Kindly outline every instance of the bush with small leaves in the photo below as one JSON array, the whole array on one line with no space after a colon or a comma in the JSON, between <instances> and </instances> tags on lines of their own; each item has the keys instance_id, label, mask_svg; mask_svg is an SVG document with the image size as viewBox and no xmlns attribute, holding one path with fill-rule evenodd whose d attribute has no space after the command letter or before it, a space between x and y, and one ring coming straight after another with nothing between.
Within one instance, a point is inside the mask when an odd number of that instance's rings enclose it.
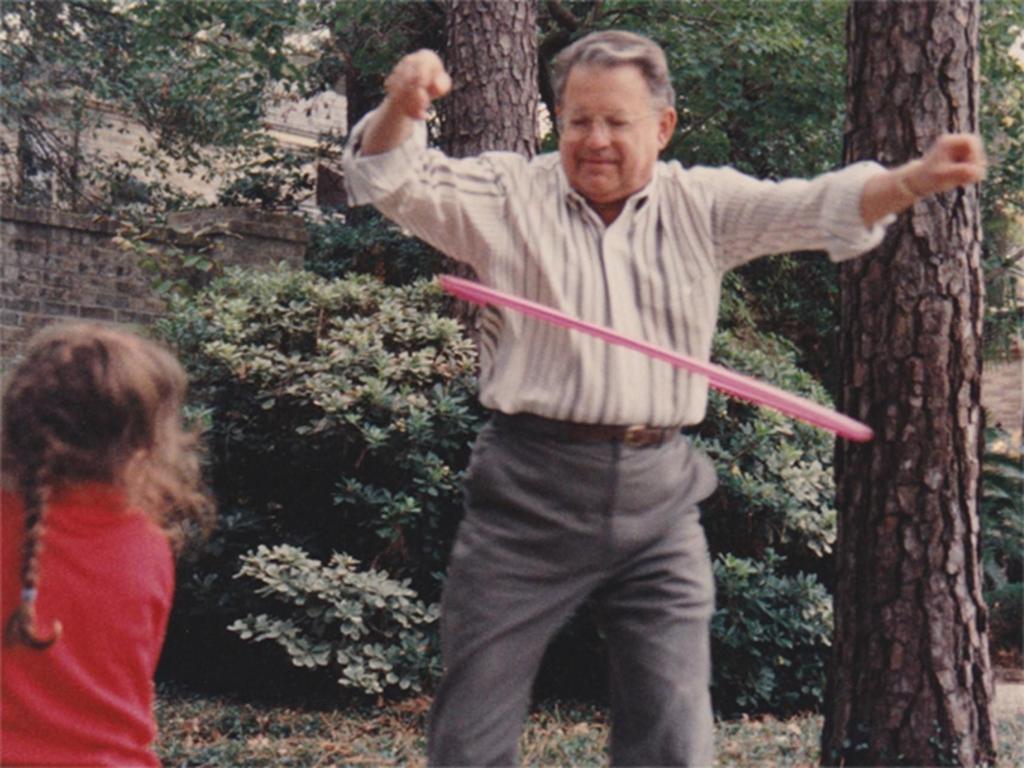
<instances>
[{"instance_id":1,"label":"bush with small leaves","mask_svg":"<svg viewBox=\"0 0 1024 768\"><path fill-rule=\"evenodd\" d=\"M429 633L423 631L438 618L438 606L421 603L407 582L394 581L386 572L374 570L359 571L357 559L336 552L325 565L297 547L282 545L271 547L261 546L241 558L242 566L236 576L258 582L255 594L269 601L271 613L250 614L230 625L227 629L252 642L272 641L285 650L293 666L331 669L340 686L375 695L422 691L424 683L438 674L438 658Z\"/></svg>"},{"instance_id":2,"label":"bush with small leaves","mask_svg":"<svg viewBox=\"0 0 1024 768\"><path fill-rule=\"evenodd\" d=\"M990 611L990 635L993 651L1005 653L1018 660L1024 653L1024 466L1021 455L1006 450L1012 443L1005 433L993 429L988 431L982 471L982 490L980 504L981 537L980 546L984 596Z\"/></svg>"},{"instance_id":3,"label":"bush with small leaves","mask_svg":"<svg viewBox=\"0 0 1024 768\"><path fill-rule=\"evenodd\" d=\"M786 573L809 572L826 577L836 533L835 489L832 463L834 440L830 434L769 409L731 399L713 390L709 396L708 413L694 440L715 462L720 484L718 492L703 505L705 527L712 552L758 558L770 547L783 558L777 563ZM719 363L826 405L832 404L820 384L795 364L795 352L787 342L763 333L745 337L723 331L715 337L713 356Z\"/></svg>"},{"instance_id":4,"label":"bush with small leaves","mask_svg":"<svg viewBox=\"0 0 1024 768\"><path fill-rule=\"evenodd\" d=\"M779 575L780 557L769 548L758 561L727 554L716 557L714 564L717 610L712 621L712 649L715 671L713 690L717 709L726 717L743 712L771 711L782 714L817 708L822 699L831 641L833 618L831 597L817 578L810 574Z\"/></svg>"},{"instance_id":5,"label":"bush with small leaves","mask_svg":"<svg viewBox=\"0 0 1024 768\"><path fill-rule=\"evenodd\" d=\"M372 208L347 209L344 217L329 216L311 226L307 269L326 277L349 276L355 274L371 274L389 284L404 284L435 275L449 262L445 256L423 242L402 232L400 228Z\"/></svg>"},{"instance_id":6,"label":"bush with small leaves","mask_svg":"<svg viewBox=\"0 0 1024 768\"><path fill-rule=\"evenodd\" d=\"M430 281L392 288L364 275L331 280L283 267L261 275L232 270L195 298L178 300L160 328L188 365L196 397L208 408L215 487L222 506L253 509L287 543L302 545L320 557L340 548L363 561L383 565L412 582L418 591L435 592L461 512L461 475L484 412L476 402L476 352L457 321L443 315L444 297Z\"/></svg>"},{"instance_id":7,"label":"bush with small leaves","mask_svg":"<svg viewBox=\"0 0 1024 768\"><path fill-rule=\"evenodd\" d=\"M231 269L195 296L176 297L158 330L177 349L191 376L193 397L205 416L214 489L227 523L203 551L184 564L169 647L176 641L219 647L209 635L254 609L252 592L233 579L239 556L261 545L294 545L325 561L337 550L407 580L422 600L436 602L454 532L462 515L461 478L484 413L476 400L476 351L458 321L444 315L446 300L436 285L425 281L395 288L364 275L331 280L283 267L263 273ZM232 664L244 666L242 654L232 653Z\"/></svg>"}]
</instances>

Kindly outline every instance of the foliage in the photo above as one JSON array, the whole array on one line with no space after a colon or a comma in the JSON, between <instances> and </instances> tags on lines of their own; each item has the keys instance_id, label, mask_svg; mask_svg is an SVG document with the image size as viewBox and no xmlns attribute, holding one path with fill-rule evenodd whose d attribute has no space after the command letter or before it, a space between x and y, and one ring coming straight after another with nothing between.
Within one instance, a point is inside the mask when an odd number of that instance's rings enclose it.
<instances>
[{"instance_id":1,"label":"foliage","mask_svg":"<svg viewBox=\"0 0 1024 768\"><path fill-rule=\"evenodd\" d=\"M326 566L298 548L282 545L271 548L262 545L242 558L238 577L247 577L260 583L256 595L272 599L274 614L251 614L233 623L227 629L255 642L270 640L286 650L294 666L311 668L326 667L335 672L339 685L373 695L400 691L421 691L424 681L439 674L437 655L421 628L437 620L437 605L428 607L419 601L407 581L400 584L378 570L359 571L357 559L335 552Z\"/></svg>"},{"instance_id":2,"label":"foliage","mask_svg":"<svg viewBox=\"0 0 1024 768\"><path fill-rule=\"evenodd\" d=\"M5 5L0 42L0 116L3 123L2 151L8 162L7 193L23 199L34 191L23 186L17 165L38 177L54 176L61 191L59 202L78 210L107 209L119 203L107 181L125 178L162 189L158 179L174 162L187 169L219 167L261 145L263 105L271 83L299 77L285 54L284 38L295 23L295 4L284 2L250 4L219 0L142 0L134 3L115 0L42 0ZM148 131L153 142L139 144L137 161L105 156L82 147L93 130L111 126L108 110L131 117ZM209 153L210 147L230 148L230 154Z\"/></svg>"},{"instance_id":3,"label":"foliage","mask_svg":"<svg viewBox=\"0 0 1024 768\"><path fill-rule=\"evenodd\" d=\"M987 177L982 188L982 198L986 221L994 214L1004 214L1013 217L1024 213L1024 67L1022 43L1024 39L1024 23L1019 4L1013 0L988 0L980 5L981 15L979 39L983 96L980 106L981 131L986 144L990 162Z\"/></svg>"},{"instance_id":4,"label":"foliage","mask_svg":"<svg viewBox=\"0 0 1024 768\"><path fill-rule=\"evenodd\" d=\"M308 269L325 277L335 277L347 274L371 274L389 284L402 284L435 275L442 270L447 261L443 255L421 241L402 233L400 229L374 210L365 208L356 215L351 210L344 220L338 217L325 217L322 221L311 226L311 236L306 265Z\"/></svg>"},{"instance_id":5,"label":"foliage","mask_svg":"<svg viewBox=\"0 0 1024 768\"><path fill-rule=\"evenodd\" d=\"M667 5L653 13L644 28L666 47L676 89L681 96L680 130L669 152L686 164L727 164L761 177L811 176L838 163L843 112L843 16L846 4L839 2L810 3L791 0L783 3L719 2L692 3L677 8Z\"/></svg>"},{"instance_id":6,"label":"foliage","mask_svg":"<svg viewBox=\"0 0 1024 768\"><path fill-rule=\"evenodd\" d=\"M178 297L162 327L191 370L197 399L208 408L215 484L225 515L225 529L213 538L209 550L183 574L178 623L227 622L262 610L242 583L227 583L240 555L261 545L284 543L308 550L318 562L340 549L378 569L383 564L428 601L437 599L440 576L460 512L460 479L481 414L472 403L475 375L473 349L454 321L439 316L443 299L429 283L390 288L362 275L331 281L281 268L268 274L250 275L234 269L192 298ZM718 464L723 488L706 507L706 522L713 550L740 556L770 556L769 575L785 583L813 578L791 575L799 570L822 571L834 536L829 437L774 414L713 396L710 417L697 440ZM725 333L715 342L717 358L781 385L825 398L811 378L794 367L791 348L763 336L746 341ZM277 617L303 626L311 620L300 603ZM596 655L600 649L577 634L572 654ZM812 610L799 600L816 596L793 591L789 596L792 610ZM781 624L778 644L804 642L787 634L796 624ZM293 635L277 635L297 653L304 648ZM804 666L807 677L821 670ZM728 663L715 667L729 676Z\"/></svg>"},{"instance_id":7,"label":"foliage","mask_svg":"<svg viewBox=\"0 0 1024 768\"><path fill-rule=\"evenodd\" d=\"M694 440L715 462L720 484L718 492L703 504L703 519L712 552L758 558L771 548L785 557L787 571L805 570L825 575L835 537L836 521L832 467L833 438L828 433L781 415L776 411L742 402L713 391L709 392L708 413ZM713 358L721 364L828 405L828 397L815 379L794 364L795 352L787 342L762 334L743 339L729 331L717 333L713 347Z\"/></svg>"},{"instance_id":8,"label":"foliage","mask_svg":"<svg viewBox=\"0 0 1024 768\"><path fill-rule=\"evenodd\" d=\"M184 245L175 241L163 242L150 223L146 221L144 215L125 215L120 219L117 234L112 240L112 244L134 257L138 265L151 276L150 285L155 295L163 299L168 299L176 295L194 293L209 284L211 279L222 272L222 266L210 255L213 245L209 237L221 228L216 226L207 227L193 234Z\"/></svg>"},{"instance_id":9,"label":"foliage","mask_svg":"<svg viewBox=\"0 0 1024 768\"><path fill-rule=\"evenodd\" d=\"M1019 4L1010 0L988 0L981 4L980 50L983 97L980 104L980 126L989 157L988 175L981 189L984 235L983 250L986 290L985 319L985 355L991 358L1007 357L1014 346L1020 344L1024 315L1019 289L1024 273L1024 227L1020 224L1024 210L1024 59L1024 23Z\"/></svg>"},{"instance_id":10,"label":"foliage","mask_svg":"<svg viewBox=\"0 0 1024 768\"><path fill-rule=\"evenodd\" d=\"M980 508L981 526L981 562L984 576L983 587L991 613L991 641L994 649L1024 654L1024 469L1020 455L1013 455L987 448L982 469L982 488ZM987 443L990 447L999 435L995 430L990 430Z\"/></svg>"},{"instance_id":11,"label":"foliage","mask_svg":"<svg viewBox=\"0 0 1024 768\"><path fill-rule=\"evenodd\" d=\"M201 625L216 633L239 616L259 610L250 590L232 579L240 555L261 545L287 544L305 549L314 559L327 560L338 550L411 583L413 589L428 602L436 601L450 543L461 514L461 477L482 415L475 401L475 350L456 321L441 315L445 304L439 290L428 282L392 288L364 275L332 280L282 267L260 275L233 269L194 296L175 296L159 330L177 349L192 378L194 399L208 409L213 484L228 525L183 572L176 617L182 642Z\"/></svg>"},{"instance_id":12,"label":"foliage","mask_svg":"<svg viewBox=\"0 0 1024 768\"><path fill-rule=\"evenodd\" d=\"M348 103L348 125L352 126L382 99L384 79L399 58L406 53L422 48L442 50L444 46L444 17L442 5L434 0L364 0L358 3L347 0L327 0L327 2L306 3L303 7L305 24L312 28L327 29L330 33L329 43L310 64L308 84L311 90L331 87L343 79Z\"/></svg>"},{"instance_id":13,"label":"foliage","mask_svg":"<svg viewBox=\"0 0 1024 768\"><path fill-rule=\"evenodd\" d=\"M297 211L300 205L314 192L314 182L309 167L309 158L303 153L283 149L272 141L265 141L257 154L248 153L241 158L226 172L224 185L218 194L218 204L226 206L246 206L279 211Z\"/></svg>"},{"instance_id":14,"label":"foliage","mask_svg":"<svg viewBox=\"0 0 1024 768\"><path fill-rule=\"evenodd\" d=\"M820 381L829 392L837 387L839 374L837 361L839 292L836 266L823 254L798 253L774 256L753 261L725 275L719 327L742 335L762 331L789 341L797 364Z\"/></svg>"},{"instance_id":15,"label":"foliage","mask_svg":"<svg viewBox=\"0 0 1024 768\"><path fill-rule=\"evenodd\" d=\"M712 650L716 671L713 687L716 705L728 715L743 712L771 711L775 713L815 709L823 698L826 669L831 645L832 623L831 597L814 575L779 576L780 559L770 548L757 561L728 554L719 556L714 562L717 610L712 623Z\"/></svg>"},{"instance_id":16,"label":"foliage","mask_svg":"<svg viewBox=\"0 0 1024 768\"><path fill-rule=\"evenodd\" d=\"M982 541L982 559L987 586L994 588L1002 587L1012 581L1024 581L1024 469L1020 455L1013 455L988 449L985 453L982 472L981 521L983 534ZM990 429L988 442L991 446L992 438L999 433Z\"/></svg>"},{"instance_id":17,"label":"foliage","mask_svg":"<svg viewBox=\"0 0 1024 768\"><path fill-rule=\"evenodd\" d=\"M719 491L702 504L703 521L714 560L717 608L712 625L714 703L725 714L768 711L776 713L818 708L822 699L831 640L831 598L822 579L830 580L831 555L836 533L831 435L766 409L710 392L707 413L694 442L714 460L719 478ZM714 337L713 358L721 364L828 405L829 401L821 385L795 364L796 351L786 341L764 334L742 336L723 330Z\"/></svg>"}]
</instances>

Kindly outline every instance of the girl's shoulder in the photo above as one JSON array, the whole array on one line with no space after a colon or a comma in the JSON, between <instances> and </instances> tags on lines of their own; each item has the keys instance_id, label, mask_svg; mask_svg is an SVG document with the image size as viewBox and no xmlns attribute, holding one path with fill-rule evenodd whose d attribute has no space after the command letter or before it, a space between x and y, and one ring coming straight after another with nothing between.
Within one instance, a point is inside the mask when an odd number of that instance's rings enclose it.
<instances>
[{"instance_id":1,"label":"girl's shoulder","mask_svg":"<svg viewBox=\"0 0 1024 768\"><path fill-rule=\"evenodd\" d=\"M47 529L67 533L90 533L99 538L119 535L167 540L166 532L145 512L131 504L124 490L114 485L97 482L82 482L54 489L48 496L44 513L44 524ZM5 529L11 525L24 526L23 500L20 494L8 488L0 488L0 503Z\"/></svg>"}]
</instances>

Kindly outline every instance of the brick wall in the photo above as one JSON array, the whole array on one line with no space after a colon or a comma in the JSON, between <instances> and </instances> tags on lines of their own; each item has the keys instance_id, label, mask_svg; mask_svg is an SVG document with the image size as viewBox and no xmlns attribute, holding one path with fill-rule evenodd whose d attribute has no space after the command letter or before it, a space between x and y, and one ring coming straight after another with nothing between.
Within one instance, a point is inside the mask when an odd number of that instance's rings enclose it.
<instances>
[{"instance_id":1,"label":"brick wall","mask_svg":"<svg viewBox=\"0 0 1024 768\"><path fill-rule=\"evenodd\" d=\"M17 354L25 340L36 328L60 318L86 318L125 323L148 323L163 310L161 302L150 289L152 274L140 266L136 256L117 247L113 240L118 228L116 221L48 209L27 208L0 201L0 369ZM300 219L282 214L264 214L246 209L206 209L173 215L168 228L156 231L151 242L160 248L170 244L186 250L204 244L210 257L224 264L240 264L257 267L283 261L298 266L303 262L308 236Z\"/></svg>"}]
</instances>

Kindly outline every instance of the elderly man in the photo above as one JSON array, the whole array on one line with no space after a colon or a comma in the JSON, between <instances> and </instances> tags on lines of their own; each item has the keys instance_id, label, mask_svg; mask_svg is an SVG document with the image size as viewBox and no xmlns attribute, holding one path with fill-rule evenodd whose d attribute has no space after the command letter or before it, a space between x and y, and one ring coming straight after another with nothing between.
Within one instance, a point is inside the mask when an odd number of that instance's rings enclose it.
<instances>
[{"instance_id":1,"label":"elderly man","mask_svg":"<svg viewBox=\"0 0 1024 768\"><path fill-rule=\"evenodd\" d=\"M710 765L713 756L708 623L713 609L712 571L696 504L716 487L713 467L680 433L680 427L699 423L706 408L707 380L588 337L491 307L482 313L480 400L494 415L477 440L465 484L465 516L455 540L442 606L442 653L446 670L433 706L428 759L435 765L513 765L532 683L547 643L577 607L593 594L607 630L612 698L611 761L623 765ZM765 182L728 169L690 168L657 161L677 122L664 52L645 37L613 30L584 37L558 56L555 75L560 151L531 160L506 152L456 160L425 147L423 120L430 102L448 92L451 82L436 54L423 50L402 58L387 79L385 101L353 130L344 162L350 200L371 204L434 247L473 266L483 283L703 359L709 356L723 273L758 256L779 251L824 249L836 260L851 258L879 244L885 222L923 196L979 180L985 167L980 142L974 136L942 136L922 159L888 171L873 163L860 163L809 181Z\"/></svg>"}]
</instances>

